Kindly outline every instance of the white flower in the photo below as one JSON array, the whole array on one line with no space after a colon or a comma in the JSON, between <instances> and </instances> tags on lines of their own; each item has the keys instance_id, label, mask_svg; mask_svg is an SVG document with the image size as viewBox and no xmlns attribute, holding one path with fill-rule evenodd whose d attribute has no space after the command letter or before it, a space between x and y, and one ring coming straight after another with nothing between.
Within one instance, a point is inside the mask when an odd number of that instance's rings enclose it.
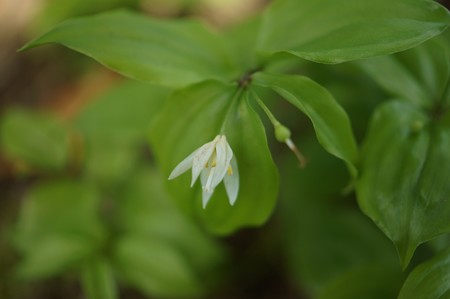
<instances>
[{"instance_id":1,"label":"white flower","mask_svg":"<svg viewBox=\"0 0 450 299\"><path fill-rule=\"evenodd\" d=\"M169 180L173 179L192 168L192 173L191 188L199 177L199 175L203 190L203 208L205 208L217 185L223 180L228 197L231 205L235 203L237 197L239 186L239 177L237 163L232 150L227 141L225 135L217 135L214 140L205 144L196 150L176 166L170 175Z\"/></svg>"}]
</instances>

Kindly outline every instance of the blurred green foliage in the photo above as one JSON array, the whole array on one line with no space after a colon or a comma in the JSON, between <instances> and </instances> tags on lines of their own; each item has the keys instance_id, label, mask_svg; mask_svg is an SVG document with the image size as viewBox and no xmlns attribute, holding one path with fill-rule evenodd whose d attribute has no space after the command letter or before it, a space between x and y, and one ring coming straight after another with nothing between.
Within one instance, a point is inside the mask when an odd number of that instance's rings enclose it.
<instances>
[{"instance_id":1,"label":"blurred green foliage","mask_svg":"<svg viewBox=\"0 0 450 299\"><path fill-rule=\"evenodd\" d=\"M6 182L24 182L23 197L5 193L5 201L21 197L16 221L1 234L18 254L11 271L0 269L0 293L13 281L8 297L26 299L28 294L14 291L33 282L59 277L76 282L84 295L67 294L67 298L107 299L144 297L153 298L317 298L321 299L368 298L444 298L449 294L448 273L450 170L450 56L448 34L430 40L448 27L450 16L446 9L433 1L405 0L365 3L355 0L278 0L248 20L218 33L198 21L153 18L122 10L95 14L117 7L139 10L142 0L109 0L60 2L49 0L35 28L48 28L65 21L28 44L23 49L56 42L95 59L110 68L137 81L122 79L104 94L91 100L70 121L44 111L16 107L5 110L0 119L0 151L11 176ZM218 134L226 134L239 165L240 185L239 197L234 207L228 204L224 188L219 186L206 210L200 206L200 187L189 188L188 174L168 183L166 178L175 165L194 150ZM300 170L293 154L271 136L273 129L255 100L256 93L275 116L291 129L294 142L308 159L307 168ZM182 15L191 1L175 0ZM258 230L237 231L247 226L263 226ZM11 254L0 252L0 259L11 259ZM345 64L323 66L314 62ZM263 272L273 272L265 282Z\"/></svg>"}]
</instances>

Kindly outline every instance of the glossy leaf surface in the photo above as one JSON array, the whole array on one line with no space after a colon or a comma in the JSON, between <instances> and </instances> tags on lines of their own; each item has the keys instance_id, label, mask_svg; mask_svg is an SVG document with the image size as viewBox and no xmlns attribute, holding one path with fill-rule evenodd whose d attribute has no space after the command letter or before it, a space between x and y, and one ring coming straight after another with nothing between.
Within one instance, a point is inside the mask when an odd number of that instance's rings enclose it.
<instances>
[{"instance_id":1,"label":"glossy leaf surface","mask_svg":"<svg viewBox=\"0 0 450 299\"><path fill-rule=\"evenodd\" d=\"M333 97L326 89L310 79L302 76L261 73L254 74L254 83L259 86L268 87L272 89L279 94L297 108L307 115L313 124L319 142L328 152L345 161L352 175L356 177L356 169L354 165L357 157L357 149L349 119L346 113Z\"/></svg>"},{"instance_id":2,"label":"glossy leaf surface","mask_svg":"<svg viewBox=\"0 0 450 299\"><path fill-rule=\"evenodd\" d=\"M415 46L445 30L450 22L450 16L447 10L434 1L388 0L369 1L349 0L320 0L314 1L280 0L274 2L265 13L260 38L259 49L270 53L282 51L286 51L305 59L323 63L336 63L373 56L394 53Z\"/></svg>"},{"instance_id":3,"label":"glossy leaf surface","mask_svg":"<svg viewBox=\"0 0 450 299\"><path fill-rule=\"evenodd\" d=\"M23 49L29 48L48 43L57 43L93 58L108 67L126 76L143 81L171 86L181 86L211 78L231 79L234 75L231 61L222 44L220 39L197 22L184 20L168 20L156 19L125 11L114 11L107 13L65 21L50 31L27 44Z\"/></svg>"},{"instance_id":4,"label":"glossy leaf surface","mask_svg":"<svg viewBox=\"0 0 450 299\"><path fill-rule=\"evenodd\" d=\"M419 46L404 52L393 55L374 58L361 61L357 63L384 89L391 95L419 106L430 109L440 101L445 102L447 97L450 72L450 47L447 41L441 38L435 38Z\"/></svg>"},{"instance_id":5,"label":"glossy leaf surface","mask_svg":"<svg viewBox=\"0 0 450 299\"><path fill-rule=\"evenodd\" d=\"M369 132L362 151L362 174L357 186L357 191L359 203L363 211L370 216L395 244L398 250L403 266L406 267L418 245L440 234L450 231L450 221L447 216L450 212L450 206L448 199L450 192L450 185L447 180L450 175L450 128L448 122L432 120L424 113L409 104L394 101L380 107L374 115Z\"/></svg>"},{"instance_id":6,"label":"glossy leaf surface","mask_svg":"<svg viewBox=\"0 0 450 299\"><path fill-rule=\"evenodd\" d=\"M410 274L399 294L398 299L417 299L421 298L434 299L442 299L450 297L450 251L447 250L415 268Z\"/></svg>"}]
</instances>

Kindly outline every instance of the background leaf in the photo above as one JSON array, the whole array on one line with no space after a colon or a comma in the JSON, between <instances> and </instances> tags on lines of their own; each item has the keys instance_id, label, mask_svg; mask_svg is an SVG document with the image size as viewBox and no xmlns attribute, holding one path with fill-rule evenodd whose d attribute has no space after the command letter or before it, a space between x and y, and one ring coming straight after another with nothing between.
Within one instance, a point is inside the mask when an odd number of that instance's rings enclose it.
<instances>
[{"instance_id":1,"label":"background leaf","mask_svg":"<svg viewBox=\"0 0 450 299\"><path fill-rule=\"evenodd\" d=\"M196 280L195 276L184 257L181 255L169 244L160 239L155 239L147 237L132 235L120 239L115 247L113 255L114 264L121 277L126 281L148 294L159 296L177 296L190 297L201 293L201 282Z\"/></svg>"},{"instance_id":2,"label":"background leaf","mask_svg":"<svg viewBox=\"0 0 450 299\"><path fill-rule=\"evenodd\" d=\"M130 235L137 236L143 239L149 238L155 241L161 240L161 242L173 248L192 270L194 276L202 281L202 289L206 288L215 280L216 270L223 259L223 252L216 242L205 234L197 225L178 210L172 199L164 188L165 179L148 164L134 174L119 195L117 203L117 214L119 238ZM143 245L149 244L146 250L152 250L151 243L144 243Z\"/></svg>"},{"instance_id":3,"label":"background leaf","mask_svg":"<svg viewBox=\"0 0 450 299\"><path fill-rule=\"evenodd\" d=\"M349 119L346 113L329 92L324 88L310 79L305 77L299 76L262 73L256 73L253 78L256 85L267 87L272 89L308 116L313 124L318 139L320 143L328 152L345 161L352 175L356 177L356 169L354 165L357 155L357 149Z\"/></svg>"},{"instance_id":4,"label":"background leaf","mask_svg":"<svg viewBox=\"0 0 450 299\"><path fill-rule=\"evenodd\" d=\"M273 2L264 15L259 44L260 50L272 53L282 51L287 51L302 58L322 63L336 63L373 56L393 53L413 47L445 30L450 21L450 16L447 10L434 1L386 0L363 2L356 0L322 0L312 1L281 0Z\"/></svg>"},{"instance_id":5,"label":"background leaf","mask_svg":"<svg viewBox=\"0 0 450 299\"><path fill-rule=\"evenodd\" d=\"M22 50L48 43L57 43L93 58L108 67L126 76L143 81L170 86L181 86L211 78L226 79L233 79L235 70L227 53L219 38L207 30L199 23L186 20L168 20L156 19L125 11L115 11L88 17L79 18L63 22L53 29L24 46Z\"/></svg>"},{"instance_id":6,"label":"background leaf","mask_svg":"<svg viewBox=\"0 0 450 299\"><path fill-rule=\"evenodd\" d=\"M97 257L89 261L85 264L82 270L82 281L83 291L85 292L86 298L91 299L113 299L118 298L117 289L115 278L113 274L113 270L110 264L105 258Z\"/></svg>"},{"instance_id":7,"label":"background leaf","mask_svg":"<svg viewBox=\"0 0 450 299\"><path fill-rule=\"evenodd\" d=\"M397 299L414 299L425 298L430 299L447 298L450 293L450 251L447 250L415 268L410 274L403 286Z\"/></svg>"},{"instance_id":8,"label":"background leaf","mask_svg":"<svg viewBox=\"0 0 450 299\"><path fill-rule=\"evenodd\" d=\"M75 266L81 261L92 255L101 247L105 237L105 233L102 223L98 220L99 197L94 189L82 183L61 180L47 183L36 186L28 196L21 212L14 236L14 243L24 257L18 271L21 276L28 278L36 278L56 274Z\"/></svg>"},{"instance_id":9,"label":"background leaf","mask_svg":"<svg viewBox=\"0 0 450 299\"><path fill-rule=\"evenodd\" d=\"M431 108L445 97L445 91L449 83L450 69L450 52L448 43L443 39L438 37L410 50L390 56L386 56L363 60L358 63L380 86L393 96L426 108Z\"/></svg>"},{"instance_id":10,"label":"background leaf","mask_svg":"<svg viewBox=\"0 0 450 299\"><path fill-rule=\"evenodd\" d=\"M447 178L450 174L450 153L448 149L450 145L450 132L448 124L434 120L432 121L423 113L411 105L395 101L380 107L374 114L369 132L362 151L362 157L361 176L357 185L358 201L363 211L372 218L396 245L404 268L408 265L416 246L440 234L450 231L450 222L447 216L450 211L448 200L450 189Z\"/></svg>"},{"instance_id":11,"label":"background leaf","mask_svg":"<svg viewBox=\"0 0 450 299\"><path fill-rule=\"evenodd\" d=\"M60 171L67 165L69 154L69 134L66 128L52 116L46 114L17 109L13 109L6 112L2 117L0 124L0 138L1 150L11 157L27 163L32 166L46 170Z\"/></svg>"},{"instance_id":12,"label":"background leaf","mask_svg":"<svg viewBox=\"0 0 450 299\"><path fill-rule=\"evenodd\" d=\"M394 264L397 258L394 247L369 219L360 212L350 199L342 196L341 191L347 183L347 177L344 165L323 150L311 135L304 134L299 140L303 153L308 156L310 162L306 168L301 170L290 159L284 158L281 168L283 175L281 193L282 200L280 208L284 246L290 271L297 282L311 298L370 298L377 295L381 298L395 298L400 287L402 278L400 267Z\"/></svg>"},{"instance_id":13,"label":"background leaf","mask_svg":"<svg viewBox=\"0 0 450 299\"><path fill-rule=\"evenodd\" d=\"M321 299L336 299L359 298L373 299L386 298L397 299L397 288L401 285L402 279L401 270L392 264L385 264L377 262L377 263L362 266L347 272L328 286L318 298Z\"/></svg>"},{"instance_id":14,"label":"background leaf","mask_svg":"<svg viewBox=\"0 0 450 299\"><path fill-rule=\"evenodd\" d=\"M128 178L136 169L145 152L145 142L150 126L169 94L169 90L159 87L131 80L123 82L89 104L77 117L74 122L74 126L80 132L84 142L84 175L88 178L99 183L103 186L114 187Z\"/></svg>"}]
</instances>

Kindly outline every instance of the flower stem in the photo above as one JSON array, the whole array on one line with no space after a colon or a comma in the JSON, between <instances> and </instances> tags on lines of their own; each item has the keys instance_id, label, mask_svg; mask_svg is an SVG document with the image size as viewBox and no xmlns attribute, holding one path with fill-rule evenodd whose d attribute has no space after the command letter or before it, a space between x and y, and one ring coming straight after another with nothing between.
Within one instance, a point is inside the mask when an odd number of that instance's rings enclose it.
<instances>
[{"instance_id":1,"label":"flower stem","mask_svg":"<svg viewBox=\"0 0 450 299\"><path fill-rule=\"evenodd\" d=\"M257 102L264 111L270 120L274 127L276 139L280 142L285 143L294 154L298 160L301 168L304 168L306 164L306 159L300 151L295 145L290 138L291 134L290 130L278 121L272 113L256 93L252 89L252 93Z\"/></svg>"},{"instance_id":2,"label":"flower stem","mask_svg":"<svg viewBox=\"0 0 450 299\"><path fill-rule=\"evenodd\" d=\"M225 134L225 131L228 124L230 120L233 111L242 93L243 88L238 88L232 99L230 104L228 108L225 116L220 129L220 134L223 135Z\"/></svg>"}]
</instances>

